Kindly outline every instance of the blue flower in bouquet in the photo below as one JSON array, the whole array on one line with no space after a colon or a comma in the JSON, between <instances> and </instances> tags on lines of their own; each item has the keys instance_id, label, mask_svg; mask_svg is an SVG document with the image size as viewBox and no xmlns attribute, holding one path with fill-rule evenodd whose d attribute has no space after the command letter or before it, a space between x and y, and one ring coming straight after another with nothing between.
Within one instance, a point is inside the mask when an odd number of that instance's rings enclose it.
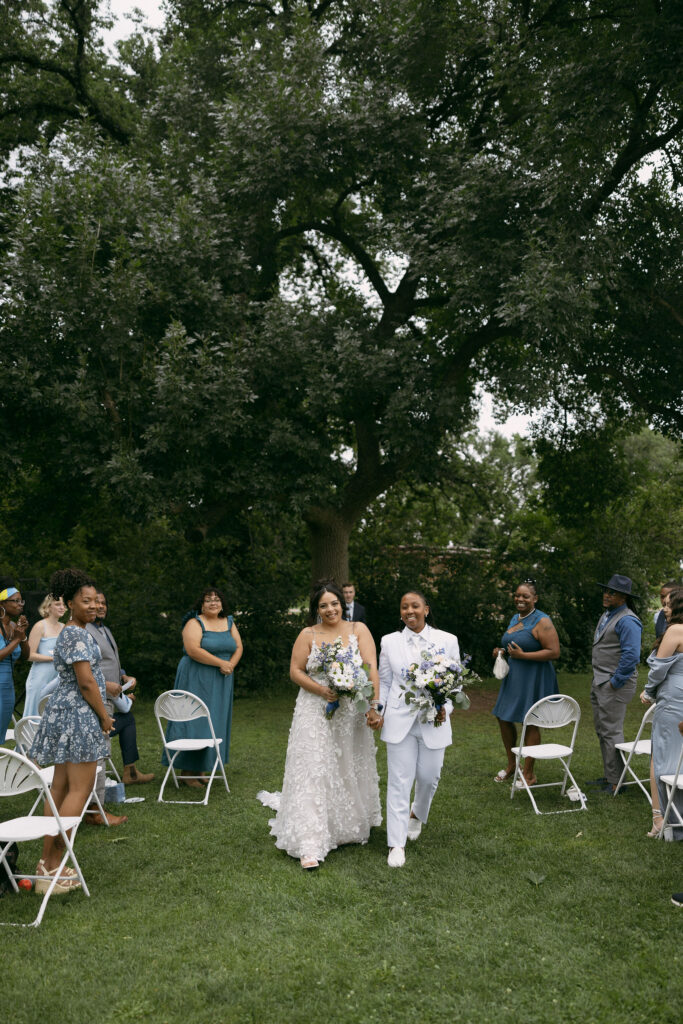
<instances>
[{"instance_id":1,"label":"blue flower in bouquet","mask_svg":"<svg viewBox=\"0 0 683 1024\"><path fill-rule=\"evenodd\" d=\"M464 682L480 678L467 667L471 659L467 655L460 661L456 661L449 657L443 648L437 651L423 650L420 654L420 660L402 671L407 684L402 686L407 704L415 706L419 712L421 721L439 726L441 722L437 720L437 716L448 700L466 711L470 704L469 699L463 690Z\"/></svg>"},{"instance_id":2,"label":"blue flower in bouquet","mask_svg":"<svg viewBox=\"0 0 683 1024\"><path fill-rule=\"evenodd\" d=\"M325 718L331 719L340 705L339 698L343 696L355 703L362 706L364 710L374 693L374 688L368 676L369 666L363 662L356 646L350 643L344 646L340 636L334 642L321 644L318 650L315 667L316 674L324 677L325 684L338 695L335 701L328 701L325 707Z\"/></svg>"}]
</instances>

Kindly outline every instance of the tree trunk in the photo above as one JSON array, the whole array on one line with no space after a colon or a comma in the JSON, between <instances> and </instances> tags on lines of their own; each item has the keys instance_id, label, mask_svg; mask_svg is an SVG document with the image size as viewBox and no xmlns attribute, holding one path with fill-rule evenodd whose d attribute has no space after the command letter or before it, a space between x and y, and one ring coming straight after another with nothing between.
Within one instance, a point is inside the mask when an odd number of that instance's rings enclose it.
<instances>
[{"instance_id":1,"label":"tree trunk","mask_svg":"<svg viewBox=\"0 0 683 1024\"><path fill-rule=\"evenodd\" d=\"M314 508L307 511L305 518L309 534L311 550L311 580L313 584L321 579L334 579L340 586L349 579L349 566L348 547L353 521L330 509Z\"/></svg>"}]
</instances>

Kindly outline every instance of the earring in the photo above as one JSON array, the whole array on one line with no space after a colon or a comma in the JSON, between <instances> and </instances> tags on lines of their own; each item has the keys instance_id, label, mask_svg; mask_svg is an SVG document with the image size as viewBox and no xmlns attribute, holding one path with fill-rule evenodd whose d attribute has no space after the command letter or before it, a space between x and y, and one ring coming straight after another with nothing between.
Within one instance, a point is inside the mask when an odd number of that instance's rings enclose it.
<instances>
[{"instance_id":1,"label":"earring","mask_svg":"<svg viewBox=\"0 0 683 1024\"><path fill-rule=\"evenodd\" d=\"M317 616L316 622L318 625L322 623L322 617L319 612Z\"/></svg>"}]
</instances>

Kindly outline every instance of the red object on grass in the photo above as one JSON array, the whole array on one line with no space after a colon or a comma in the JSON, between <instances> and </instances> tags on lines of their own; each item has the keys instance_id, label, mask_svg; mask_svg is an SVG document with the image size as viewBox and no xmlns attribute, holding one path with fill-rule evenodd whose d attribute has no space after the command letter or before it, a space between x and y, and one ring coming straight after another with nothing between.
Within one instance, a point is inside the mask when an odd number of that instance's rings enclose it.
<instances>
[{"instance_id":1,"label":"red object on grass","mask_svg":"<svg viewBox=\"0 0 683 1024\"><path fill-rule=\"evenodd\" d=\"M28 891L32 891L33 886L32 880L23 878L18 880L18 888Z\"/></svg>"}]
</instances>

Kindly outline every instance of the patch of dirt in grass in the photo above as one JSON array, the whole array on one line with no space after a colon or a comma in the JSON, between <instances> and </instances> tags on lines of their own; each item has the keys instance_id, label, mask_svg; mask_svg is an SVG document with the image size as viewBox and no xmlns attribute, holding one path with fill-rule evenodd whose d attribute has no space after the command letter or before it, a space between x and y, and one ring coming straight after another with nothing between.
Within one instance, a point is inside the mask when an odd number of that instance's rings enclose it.
<instances>
[{"instance_id":1,"label":"patch of dirt in grass","mask_svg":"<svg viewBox=\"0 0 683 1024\"><path fill-rule=\"evenodd\" d=\"M470 689L466 691L470 701L469 713L490 713L496 701L498 694L498 690Z\"/></svg>"}]
</instances>

